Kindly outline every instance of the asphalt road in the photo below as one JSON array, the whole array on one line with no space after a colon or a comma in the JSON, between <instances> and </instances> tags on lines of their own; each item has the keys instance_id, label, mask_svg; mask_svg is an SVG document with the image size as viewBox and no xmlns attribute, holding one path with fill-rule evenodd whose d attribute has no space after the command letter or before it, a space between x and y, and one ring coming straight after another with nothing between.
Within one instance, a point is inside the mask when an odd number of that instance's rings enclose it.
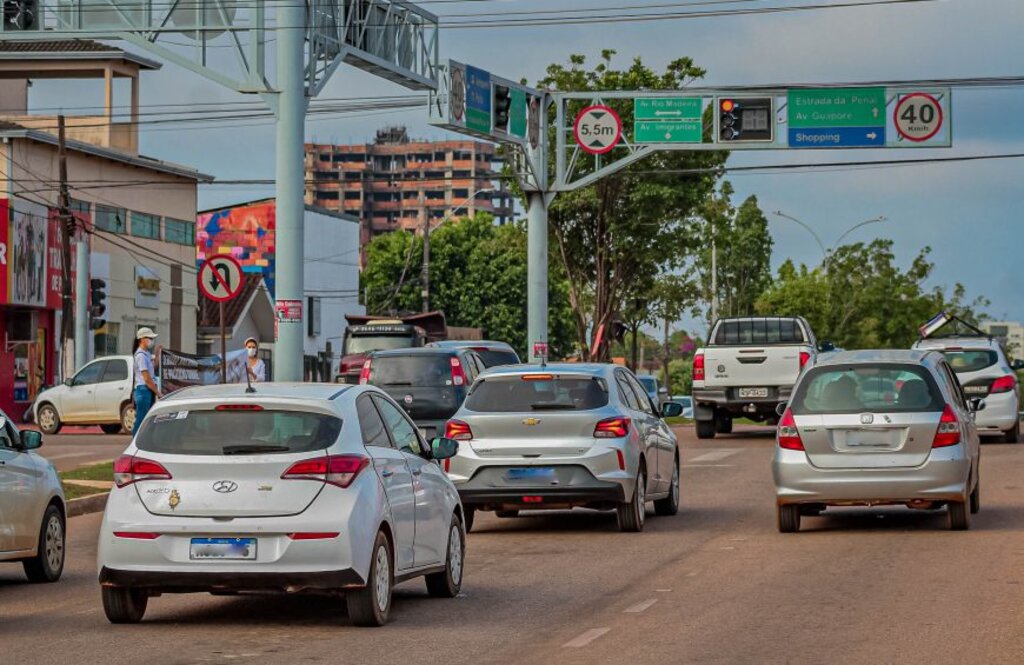
<instances>
[{"instance_id":1,"label":"asphalt road","mask_svg":"<svg viewBox=\"0 0 1024 665\"><path fill-rule=\"evenodd\" d=\"M130 441L130 435L105 435L96 428L78 428L78 432L53 435L44 435L44 445L39 450L39 454L53 462L59 472L86 465L113 460L124 451Z\"/></svg>"},{"instance_id":2,"label":"asphalt road","mask_svg":"<svg viewBox=\"0 0 1024 665\"><path fill-rule=\"evenodd\" d=\"M47 586L27 585L18 566L0 565L0 661L14 663L334 663L471 664L720 663L1021 663L1024 652L1024 445L987 444L982 450L983 507L970 532L948 532L944 512L914 512L904 509L844 509L805 519L802 533L785 535L776 533L769 463L773 442L768 431L746 431L700 444L683 429L683 509L675 518L650 517L644 534L619 534L613 515L581 511L505 520L481 514L469 539L463 596L450 600L429 599L420 580L398 587L391 623L382 629L351 628L341 600L329 598L170 596L153 599L143 624L112 627L102 615L94 564L99 514L71 519L68 567L62 582Z\"/></svg>"}]
</instances>

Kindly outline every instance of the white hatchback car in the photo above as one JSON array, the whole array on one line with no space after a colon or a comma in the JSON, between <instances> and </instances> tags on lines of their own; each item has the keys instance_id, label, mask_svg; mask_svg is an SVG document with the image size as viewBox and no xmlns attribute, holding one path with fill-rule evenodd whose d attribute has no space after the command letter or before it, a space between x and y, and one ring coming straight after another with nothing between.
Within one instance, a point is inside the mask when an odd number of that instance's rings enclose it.
<instances>
[{"instance_id":1,"label":"white hatchback car","mask_svg":"<svg viewBox=\"0 0 1024 665\"><path fill-rule=\"evenodd\" d=\"M987 407L976 415L976 425L981 435L1000 435L1005 443L1016 443L1020 440L1019 391L1018 380L1015 369L1024 369L1024 361L1009 362L1000 344L996 339L978 336L923 339L914 344L914 349L935 350L942 352L950 366L956 374L967 397L984 399Z\"/></svg>"},{"instance_id":2,"label":"white hatchback car","mask_svg":"<svg viewBox=\"0 0 1024 665\"><path fill-rule=\"evenodd\" d=\"M455 488L436 462L454 455L459 444L440 438L428 445L404 411L382 391L370 386L267 383L248 393L245 385L221 385L186 389L156 403L131 444L115 464L115 483L106 508L99 541L98 566L104 610L112 623L140 622L150 597L164 593L199 592L344 592L351 619L357 625L383 625L389 616L393 584L423 575L431 596L454 597L461 588L465 537L461 505Z\"/></svg>"},{"instance_id":3,"label":"white hatchback car","mask_svg":"<svg viewBox=\"0 0 1024 665\"><path fill-rule=\"evenodd\" d=\"M106 434L117 434L123 430L130 432L134 424L135 410L132 401L132 356L111 356L98 359L86 365L63 384L42 391L37 397L33 406L33 418L45 434L57 434L64 425L99 425Z\"/></svg>"},{"instance_id":4,"label":"white hatchback car","mask_svg":"<svg viewBox=\"0 0 1024 665\"><path fill-rule=\"evenodd\" d=\"M56 582L63 572L65 556L65 498L60 480L52 464L32 451L43 445L40 432L20 430L0 411L0 561L21 561L28 579L33 582Z\"/></svg>"}]
</instances>

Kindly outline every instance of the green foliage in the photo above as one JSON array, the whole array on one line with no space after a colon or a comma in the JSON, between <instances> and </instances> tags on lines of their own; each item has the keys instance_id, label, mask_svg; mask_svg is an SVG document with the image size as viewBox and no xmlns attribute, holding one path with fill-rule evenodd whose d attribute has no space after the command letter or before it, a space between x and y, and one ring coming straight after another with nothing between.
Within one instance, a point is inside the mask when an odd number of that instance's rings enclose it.
<instances>
[{"instance_id":1,"label":"green foliage","mask_svg":"<svg viewBox=\"0 0 1024 665\"><path fill-rule=\"evenodd\" d=\"M431 232L431 261L430 270L431 308L444 311L449 325L483 328L487 337L508 342L525 358L526 354L527 278L526 231L521 224L494 225L491 216L478 214L475 218L444 224ZM400 314L420 311L422 306L421 286L422 238L404 230L375 237L367 248L368 262L361 278L369 293L368 311L375 314ZM568 308L565 279L557 265L551 272L549 284L550 326L549 341L553 358L573 353L571 313Z\"/></svg>"},{"instance_id":2,"label":"green foliage","mask_svg":"<svg viewBox=\"0 0 1024 665\"><path fill-rule=\"evenodd\" d=\"M917 339L917 327L942 310L953 311L966 320L976 322L982 317L977 312L989 303L979 298L968 304L965 300L965 288L957 283L949 295L939 286L928 291L924 286L935 266L927 260L930 248L923 249L905 271L896 265L891 240L878 238L869 244L860 243L839 247L826 261L825 267L811 270L801 265L799 270L790 260L783 264L773 285L757 302L757 312L766 315L800 315L807 318L820 341L831 341L841 348L907 348Z\"/></svg>"}]
</instances>

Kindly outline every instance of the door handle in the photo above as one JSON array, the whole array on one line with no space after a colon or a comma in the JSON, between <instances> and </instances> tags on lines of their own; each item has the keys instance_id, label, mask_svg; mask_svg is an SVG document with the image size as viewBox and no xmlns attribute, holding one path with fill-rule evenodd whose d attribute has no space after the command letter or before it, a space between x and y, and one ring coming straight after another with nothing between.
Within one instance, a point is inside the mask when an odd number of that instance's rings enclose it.
<instances>
[{"instance_id":1,"label":"door handle","mask_svg":"<svg viewBox=\"0 0 1024 665\"><path fill-rule=\"evenodd\" d=\"M393 471L389 469L384 469L381 473L382 477L386 478L390 477L394 475L394 471Z\"/></svg>"}]
</instances>

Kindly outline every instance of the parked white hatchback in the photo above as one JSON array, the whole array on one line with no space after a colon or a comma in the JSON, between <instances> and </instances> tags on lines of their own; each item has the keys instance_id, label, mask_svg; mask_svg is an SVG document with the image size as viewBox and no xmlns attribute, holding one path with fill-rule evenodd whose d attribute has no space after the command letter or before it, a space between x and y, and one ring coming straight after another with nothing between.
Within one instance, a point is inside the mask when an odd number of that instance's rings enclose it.
<instances>
[{"instance_id":1,"label":"parked white hatchback","mask_svg":"<svg viewBox=\"0 0 1024 665\"><path fill-rule=\"evenodd\" d=\"M98 566L104 610L112 623L140 622L150 597L171 592L342 592L346 597L350 619L355 625L378 626L388 621L393 584L424 575L430 595L453 598L461 588L465 537L461 506L456 490L436 461L453 456L459 444L438 438L428 444L402 409L382 391L370 386L267 383L250 392L244 385L184 389L155 404L125 454L115 462L115 483L105 511L99 543Z\"/></svg>"},{"instance_id":2,"label":"parked white hatchback","mask_svg":"<svg viewBox=\"0 0 1024 665\"><path fill-rule=\"evenodd\" d=\"M63 572L65 556L65 498L60 480L52 464L34 452L43 444L41 433L33 431L19 431L4 413L0 411L0 562L22 562L27 577L33 582L56 582Z\"/></svg>"},{"instance_id":3,"label":"parked white hatchback","mask_svg":"<svg viewBox=\"0 0 1024 665\"><path fill-rule=\"evenodd\" d=\"M62 384L42 391L36 398L33 408L33 418L45 434L57 434L64 425L99 425L105 433L116 434L124 430L131 433L135 417L135 410L132 401L132 356L111 356L98 359L86 365Z\"/></svg>"}]
</instances>

